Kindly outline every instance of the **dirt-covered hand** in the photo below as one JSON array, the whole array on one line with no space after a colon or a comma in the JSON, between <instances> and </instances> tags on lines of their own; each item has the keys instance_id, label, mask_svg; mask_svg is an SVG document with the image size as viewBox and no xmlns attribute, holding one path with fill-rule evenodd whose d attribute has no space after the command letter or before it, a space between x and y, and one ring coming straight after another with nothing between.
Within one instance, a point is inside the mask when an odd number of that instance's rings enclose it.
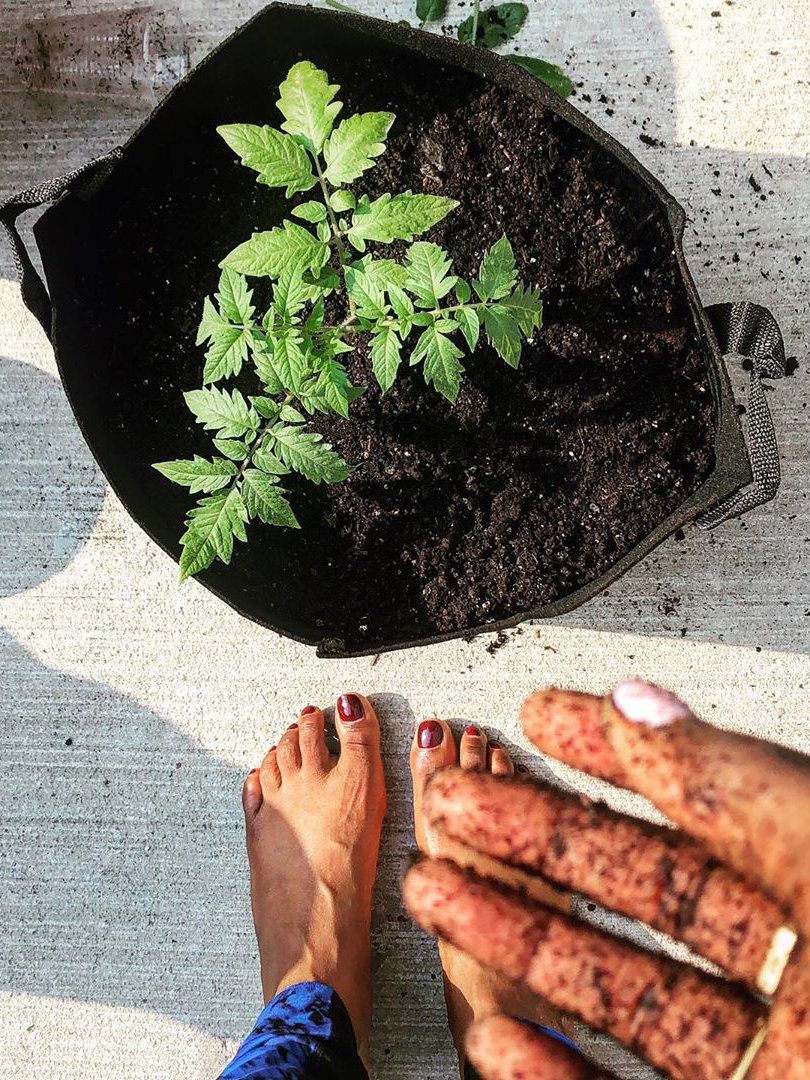
<instances>
[{"instance_id":1,"label":"dirt-covered hand","mask_svg":"<svg viewBox=\"0 0 810 1080\"><path fill-rule=\"evenodd\" d=\"M553 689L532 694L522 709L523 730L539 749L572 766L647 796L679 829L658 828L533 782L446 769L432 779L425 795L425 812L433 829L479 853L487 867L487 878L449 861L425 859L411 867L404 885L407 906L421 925L564 1010L618 1039L674 1080L737 1080L747 1072L748 1080L809 1080L810 1072L810 761L767 743L718 730L698 720L679 698L647 683L630 680L605 698ZM467 1052L486 1080L593 1080L602 1075L583 1058L507 1017L494 1016L474 1026L468 1035ZM529 897L541 877L672 935L724 969L730 979L721 979L601 932ZM752 990L774 995L769 1007Z\"/></svg>"}]
</instances>

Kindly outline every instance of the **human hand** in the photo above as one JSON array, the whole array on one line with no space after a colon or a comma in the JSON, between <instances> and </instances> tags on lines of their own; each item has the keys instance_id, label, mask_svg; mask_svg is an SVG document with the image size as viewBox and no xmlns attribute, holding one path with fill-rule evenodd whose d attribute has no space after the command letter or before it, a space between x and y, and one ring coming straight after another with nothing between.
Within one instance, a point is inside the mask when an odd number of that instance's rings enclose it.
<instances>
[{"instance_id":1,"label":"human hand","mask_svg":"<svg viewBox=\"0 0 810 1080\"><path fill-rule=\"evenodd\" d=\"M551 689L531 695L522 709L523 730L538 748L568 764L646 796L682 830L660 829L526 780L444 769L429 782L424 807L430 826L450 840L467 845L504 870L498 883L446 860L422 859L409 870L404 885L406 903L420 925L568 1012L618 1039L674 1080L808 1080L810 1076L810 774L808 760L763 742L721 731L699 721L677 697L647 683L621 683L608 699ZM573 1052L509 1018L495 1015L473 1026L466 1041L469 1057L487 1080L595 1080L604 1074ZM529 887L538 875L670 934L725 969L733 981L722 980L600 932L530 898L513 884L523 878ZM769 1009L749 991L754 987L774 996Z\"/></svg>"}]
</instances>

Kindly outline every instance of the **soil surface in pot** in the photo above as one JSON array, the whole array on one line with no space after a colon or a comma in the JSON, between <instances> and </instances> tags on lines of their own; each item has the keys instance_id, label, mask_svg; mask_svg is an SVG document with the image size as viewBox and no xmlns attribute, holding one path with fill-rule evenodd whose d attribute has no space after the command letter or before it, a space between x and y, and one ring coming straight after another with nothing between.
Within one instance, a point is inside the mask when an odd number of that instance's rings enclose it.
<instances>
[{"instance_id":1,"label":"soil surface in pot","mask_svg":"<svg viewBox=\"0 0 810 1080\"><path fill-rule=\"evenodd\" d=\"M317 43L305 53L341 84L345 112L388 108L397 115L385 154L354 188L372 195L410 189L452 196L462 205L429 234L452 254L457 272L472 277L485 250L506 231L513 245L523 281L540 287L545 303L544 328L525 349L519 372L509 368L483 342L466 364L467 373L455 408L424 385L421 367L404 366L393 390L381 396L363 348L347 356L351 376L369 389L352 407L350 419L318 417L313 424L357 468L347 483L327 488L291 481L292 501L303 529L295 533L254 523L233 558L245 567L246 587L275 590L280 606L356 648L368 642L463 629L514 615L563 596L606 571L684 501L713 467L714 405L706 369L661 204L613 156L538 104L464 73L416 59L328 54ZM133 287L132 260L159 258L169 294L144 284L132 330L138 346L151 351L145 418L127 417L146 461L210 452L210 441L185 413L180 392L199 385L204 351L193 346L204 294L215 291L218 259L255 229L275 224L286 211L283 198L256 184L208 128L192 128L170 153L187 171L159 204L119 219L115 232L111 258L105 273ZM278 123L273 84L251 98L218 102L219 120ZM158 477L159 501L181 514L191 500ZM150 329L142 323L151 297L161 310ZM137 207L140 179L132 178L131 198ZM259 391L249 375L241 384L245 393ZM172 244L166 242L166 220L172 221Z\"/></svg>"}]
</instances>

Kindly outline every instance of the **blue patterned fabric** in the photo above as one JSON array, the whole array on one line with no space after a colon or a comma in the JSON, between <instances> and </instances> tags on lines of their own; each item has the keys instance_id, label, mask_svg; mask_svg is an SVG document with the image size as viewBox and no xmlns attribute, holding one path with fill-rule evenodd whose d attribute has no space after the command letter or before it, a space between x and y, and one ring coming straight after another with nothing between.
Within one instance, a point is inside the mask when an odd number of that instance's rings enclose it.
<instances>
[{"instance_id":1,"label":"blue patterned fabric","mask_svg":"<svg viewBox=\"0 0 810 1080\"><path fill-rule=\"evenodd\" d=\"M233 1060L220 1075L219 1080L368 1080L368 1074L358 1055L354 1031L347 1011L335 990L319 982L303 982L281 991L262 1011L252 1032L239 1049ZM576 1044L556 1030L522 1019L525 1024L578 1050ZM467 1062L464 1073L465 1080L480 1080L477 1071Z\"/></svg>"},{"instance_id":2,"label":"blue patterned fabric","mask_svg":"<svg viewBox=\"0 0 810 1080\"><path fill-rule=\"evenodd\" d=\"M279 993L262 1011L252 1032L239 1049L233 1060L220 1075L220 1080L368 1080L368 1074L358 1055L355 1036L348 1012L336 992L326 985L316 982L305 982L287 988Z\"/></svg>"}]
</instances>

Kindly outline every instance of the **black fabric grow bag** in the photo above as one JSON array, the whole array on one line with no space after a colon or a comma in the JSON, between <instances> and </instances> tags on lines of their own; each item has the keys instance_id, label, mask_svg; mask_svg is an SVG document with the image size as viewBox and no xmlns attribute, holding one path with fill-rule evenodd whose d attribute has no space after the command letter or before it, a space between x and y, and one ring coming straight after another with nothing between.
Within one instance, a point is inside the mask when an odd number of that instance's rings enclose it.
<instances>
[{"instance_id":1,"label":"black fabric grow bag","mask_svg":"<svg viewBox=\"0 0 810 1080\"><path fill-rule=\"evenodd\" d=\"M703 310L684 260L682 242L685 212L629 152L526 72L495 54L365 17L272 4L228 40L176 88L124 148L76 175L13 199L1 215L14 240L13 220L24 209L61 195L34 228L48 283L47 294L18 243L24 298L51 336L65 388L84 436L112 486L134 518L163 549L177 559L183 516L190 501L149 467L159 457L182 456L195 432L170 373L152 360L167 332L165 294L193 296L195 306L181 335L191 350L200 297L211 292L215 265L195 254L195 241L206 226L206 192L195 187L195 177L210 146L203 137L220 123L241 120L273 122L271 92L302 54L330 70L329 56L359 59L373 51L396 60L460 68L513 92L534 99L603 147L652 193L665 215L715 404L715 466L708 478L641 541L592 581L533 610L514 610L496 621L439 634L406 613L390 611L389 629L383 634L325 624L301 596L330 588L330 578L341 570L306 564L297 547L300 534L256 526L247 549L239 544L230 567L217 563L199 576L204 585L242 614L275 631L315 646L324 657L361 655L506 627L528 618L548 618L567 612L597 594L681 526L710 510L751 481L751 471L725 368L707 313ZM155 200L161 200L162 242L146 246L126 283L107 271L116 224L128 219L134 232ZM162 244L179 245L187 255L187 281L167 280L162 265ZM171 430L174 453L160 453L152 432ZM200 216L192 229L179 208L193 195ZM282 201L272 204L265 228L283 215ZM726 322L730 313L725 304L714 313ZM233 245L247 235L237 224ZM384 606L385 596L369 598Z\"/></svg>"}]
</instances>

